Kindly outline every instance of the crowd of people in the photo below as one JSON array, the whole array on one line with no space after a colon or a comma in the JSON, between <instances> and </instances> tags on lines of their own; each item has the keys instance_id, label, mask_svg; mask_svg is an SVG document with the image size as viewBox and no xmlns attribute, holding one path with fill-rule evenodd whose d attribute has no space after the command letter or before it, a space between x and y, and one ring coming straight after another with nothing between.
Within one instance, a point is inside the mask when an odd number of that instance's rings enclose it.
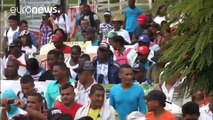
<instances>
[{"instance_id":1,"label":"crowd of people","mask_svg":"<svg viewBox=\"0 0 213 120\"><path fill-rule=\"evenodd\" d=\"M175 30L175 27L171 27L171 22L166 13L167 6L163 5L158 8L156 15L153 15L152 11L144 11L135 5L135 0L128 0L128 5L123 15L113 15L110 10L103 13L104 21L100 22L99 15L91 11L89 5L83 3L79 5L80 12L76 16L76 26L71 26L70 19L61 5L54 5L61 12L52 14L46 13L42 13L42 20L39 29L39 36L35 36L32 32L28 30L28 22L24 20L19 21L17 16L12 15L8 17L9 26L4 33L4 40L2 41L4 49L4 55L1 59L1 80L9 81L12 80L19 81L20 90L16 93L13 88L9 88L1 92L1 120L6 120L10 119L15 120L130 120L134 119L143 120L175 120L179 119L188 120L211 120L213 117L213 105L212 94L206 95L203 90L194 93L189 101L185 103L175 103L181 101L176 94L180 91L184 78L180 73L169 78L164 79L163 70L172 62L168 61L160 61L161 54L167 47L169 39ZM91 42L91 46L97 46L97 53L95 57L85 53L79 45L68 46L64 43L69 41L84 42ZM40 49L51 43L54 45L54 49L49 49L45 60L40 61L36 56L40 53ZM41 93L35 86L35 82L47 82L46 91ZM73 40L70 35L70 27L76 27L78 30ZM171 105L178 105L181 112L177 113L173 112L176 108ZM112 87L109 90L103 87L112 83ZM7 84L0 84L6 87ZM69 53L69 57L64 56Z\"/></svg>"}]
</instances>

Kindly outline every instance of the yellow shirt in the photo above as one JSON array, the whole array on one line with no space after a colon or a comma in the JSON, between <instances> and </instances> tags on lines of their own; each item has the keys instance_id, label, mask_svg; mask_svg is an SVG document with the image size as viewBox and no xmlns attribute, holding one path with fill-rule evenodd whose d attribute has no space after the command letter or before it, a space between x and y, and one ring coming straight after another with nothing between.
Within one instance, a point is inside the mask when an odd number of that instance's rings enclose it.
<instances>
[{"instance_id":1,"label":"yellow shirt","mask_svg":"<svg viewBox=\"0 0 213 120\"><path fill-rule=\"evenodd\" d=\"M95 109L95 110L90 108L89 111L88 116L92 117L93 119L94 120L100 120L100 109Z\"/></svg>"}]
</instances>

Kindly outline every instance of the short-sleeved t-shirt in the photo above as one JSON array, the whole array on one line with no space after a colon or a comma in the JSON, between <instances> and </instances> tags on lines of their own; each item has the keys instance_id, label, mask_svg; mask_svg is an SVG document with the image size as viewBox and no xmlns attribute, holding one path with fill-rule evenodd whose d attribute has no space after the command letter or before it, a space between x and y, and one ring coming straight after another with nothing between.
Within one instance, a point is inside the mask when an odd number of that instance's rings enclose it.
<instances>
[{"instance_id":1,"label":"short-sleeved t-shirt","mask_svg":"<svg viewBox=\"0 0 213 120\"><path fill-rule=\"evenodd\" d=\"M159 118L155 118L154 113L155 112L150 112L145 115L145 117L149 120L177 120L173 114L167 111L166 112L162 114Z\"/></svg>"},{"instance_id":2,"label":"short-sleeved t-shirt","mask_svg":"<svg viewBox=\"0 0 213 120\"><path fill-rule=\"evenodd\" d=\"M5 35L3 36L8 38L8 46L11 42L12 44L13 38L14 33L19 31L19 27L18 26L16 30L12 30L11 26L10 28L5 30L4 34Z\"/></svg>"},{"instance_id":3,"label":"short-sleeved t-shirt","mask_svg":"<svg viewBox=\"0 0 213 120\"><path fill-rule=\"evenodd\" d=\"M133 31L137 26L137 19L139 15L143 13L142 9L138 8L140 7L134 7L136 8L132 9L129 7L127 7L124 12L125 16L126 24L125 30L127 30L129 32L133 32Z\"/></svg>"},{"instance_id":4,"label":"short-sleeved t-shirt","mask_svg":"<svg viewBox=\"0 0 213 120\"><path fill-rule=\"evenodd\" d=\"M102 23L99 25L99 33L101 33L103 35L102 40L103 41L107 41L107 35L114 27L113 28L112 24L108 23L104 23L106 22Z\"/></svg>"},{"instance_id":5,"label":"short-sleeved t-shirt","mask_svg":"<svg viewBox=\"0 0 213 120\"><path fill-rule=\"evenodd\" d=\"M93 120L98 120L96 119L100 118L100 109L96 109L96 110L90 108L88 113L88 117L89 116L93 118Z\"/></svg>"}]
</instances>

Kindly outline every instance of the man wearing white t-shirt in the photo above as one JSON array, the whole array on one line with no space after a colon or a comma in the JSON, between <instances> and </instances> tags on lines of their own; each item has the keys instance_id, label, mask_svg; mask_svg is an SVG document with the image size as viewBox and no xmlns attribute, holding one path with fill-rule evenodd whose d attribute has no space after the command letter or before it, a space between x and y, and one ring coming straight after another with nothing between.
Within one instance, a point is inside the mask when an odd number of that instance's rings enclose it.
<instances>
[{"instance_id":1,"label":"man wearing white t-shirt","mask_svg":"<svg viewBox=\"0 0 213 120\"><path fill-rule=\"evenodd\" d=\"M122 18L119 16L115 16L112 20L112 22L114 29L109 32L115 32L119 35L123 37L126 43L124 44L131 44L131 42L129 34L126 30L122 29L121 26L123 22Z\"/></svg>"},{"instance_id":2,"label":"man wearing white t-shirt","mask_svg":"<svg viewBox=\"0 0 213 120\"><path fill-rule=\"evenodd\" d=\"M18 17L13 15L12 15L8 18L9 24L10 27L8 28L4 31L4 35L2 36L4 36L3 47L6 48L11 42L12 44L13 38L13 36L15 32L19 31L18 22Z\"/></svg>"},{"instance_id":3,"label":"man wearing white t-shirt","mask_svg":"<svg viewBox=\"0 0 213 120\"><path fill-rule=\"evenodd\" d=\"M209 104L206 105L200 108L200 115L199 120L212 120L213 118L213 100L212 96L213 97L211 92L209 96L208 94L208 98Z\"/></svg>"}]
</instances>

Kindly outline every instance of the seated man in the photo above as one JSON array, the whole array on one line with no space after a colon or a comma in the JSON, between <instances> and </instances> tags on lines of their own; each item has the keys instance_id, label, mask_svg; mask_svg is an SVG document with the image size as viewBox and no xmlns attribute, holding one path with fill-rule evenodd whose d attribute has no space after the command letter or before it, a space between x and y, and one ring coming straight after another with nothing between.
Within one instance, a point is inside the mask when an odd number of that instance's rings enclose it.
<instances>
[{"instance_id":1,"label":"seated man","mask_svg":"<svg viewBox=\"0 0 213 120\"><path fill-rule=\"evenodd\" d=\"M149 120L176 120L175 116L171 113L170 112L165 110L164 108L166 104L165 101L166 103L166 96L162 91L156 90L152 90L148 95L143 98L145 98L148 109L149 112L144 116Z\"/></svg>"},{"instance_id":2,"label":"seated man","mask_svg":"<svg viewBox=\"0 0 213 120\"><path fill-rule=\"evenodd\" d=\"M89 28L89 21L84 19L83 18L80 22L81 30L81 32L80 30L77 34L76 32L75 41L85 41L86 40L85 35L86 30Z\"/></svg>"},{"instance_id":3,"label":"seated man","mask_svg":"<svg viewBox=\"0 0 213 120\"><path fill-rule=\"evenodd\" d=\"M5 78L5 80L20 80L21 77L18 73L19 66L19 62L15 59L10 59L7 63L7 65L4 72Z\"/></svg>"},{"instance_id":4,"label":"seated man","mask_svg":"<svg viewBox=\"0 0 213 120\"><path fill-rule=\"evenodd\" d=\"M85 105L78 110L76 114L75 120L76 120L85 116L89 116L93 118L93 120L99 119L102 120L115 120L115 112L113 108L105 102L105 92L104 87L98 84L94 84L91 88L89 95L89 97L91 100L91 102Z\"/></svg>"},{"instance_id":5,"label":"seated man","mask_svg":"<svg viewBox=\"0 0 213 120\"><path fill-rule=\"evenodd\" d=\"M64 84L60 87L61 102L54 106L54 108L57 108L61 110L63 114L67 114L71 115L74 120L75 115L77 111L82 105L79 104L75 102L74 98L75 98L74 88L69 82Z\"/></svg>"},{"instance_id":6,"label":"seated man","mask_svg":"<svg viewBox=\"0 0 213 120\"><path fill-rule=\"evenodd\" d=\"M109 44L105 43L107 42L102 42L99 47L97 53L97 60L96 58L93 62L94 67L96 68L95 71L94 78L95 76L96 81L100 84L116 84L120 83L120 80L118 76L119 67L118 63L117 63L112 59L110 58L109 54L110 48Z\"/></svg>"},{"instance_id":7,"label":"seated man","mask_svg":"<svg viewBox=\"0 0 213 120\"><path fill-rule=\"evenodd\" d=\"M52 38L52 41L55 47L55 50L57 50L61 51L65 54L70 54L71 52L71 48L63 43L63 42L65 38L60 34L54 34Z\"/></svg>"}]
</instances>

